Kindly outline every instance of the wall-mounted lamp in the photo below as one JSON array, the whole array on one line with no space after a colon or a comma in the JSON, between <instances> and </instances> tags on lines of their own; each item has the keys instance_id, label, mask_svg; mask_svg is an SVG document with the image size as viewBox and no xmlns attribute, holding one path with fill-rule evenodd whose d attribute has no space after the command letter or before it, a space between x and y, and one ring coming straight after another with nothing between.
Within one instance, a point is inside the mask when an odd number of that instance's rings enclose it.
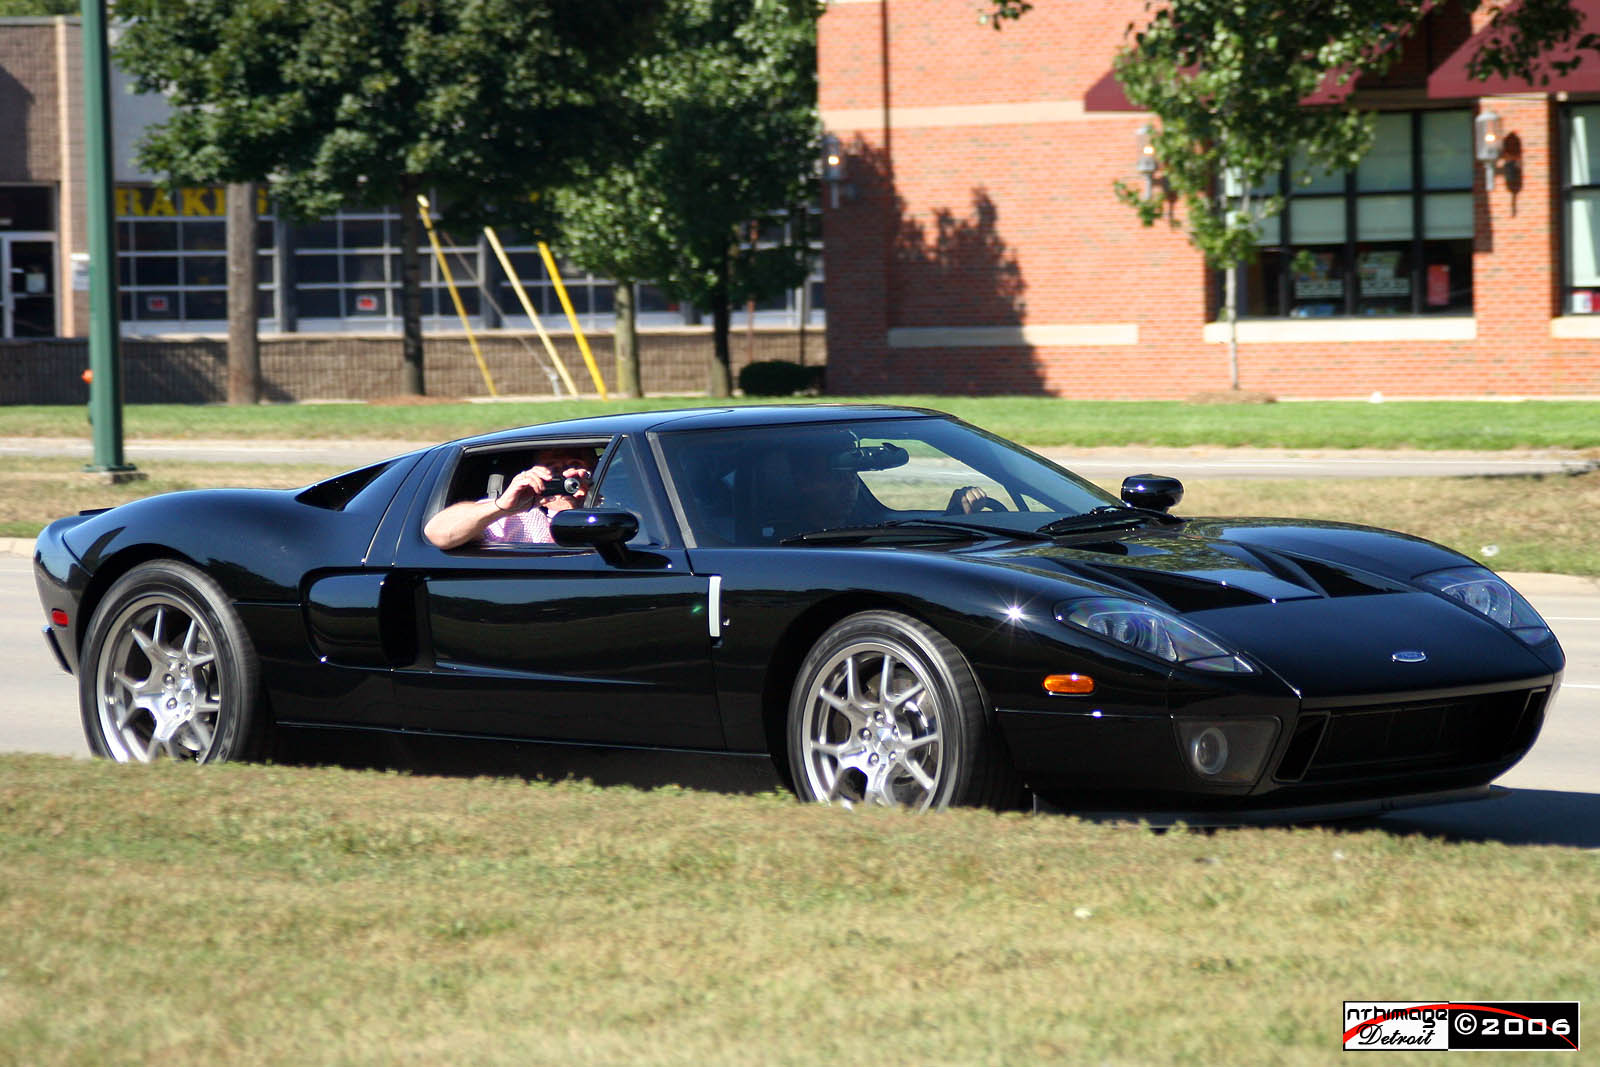
<instances>
[{"instance_id":1,"label":"wall-mounted lamp","mask_svg":"<svg viewBox=\"0 0 1600 1067\"><path fill-rule=\"evenodd\" d=\"M1225 165L1220 172L1221 191L1224 198L1230 201L1238 200L1244 197L1247 191L1244 180L1244 175L1241 168L1230 165Z\"/></svg>"},{"instance_id":2,"label":"wall-mounted lamp","mask_svg":"<svg viewBox=\"0 0 1600 1067\"><path fill-rule=\"evenodd\" d=\"M854 186L847 184L847 162L840 139L834 134L827 134L822 138L821 178L831 191L831 207L836 208L840 206L842 190L846 199L854 199L855 193Z\"/></svg>"},{"instance_id":3,"label":"wall-mounted lamp","mask_svg":"<svg viewBox=\"0 0 1600 1067\"><path fill-rule=\"evenodd\" d=\"M1145 197L1147 201L1153 194L1154 175L1158 164L1155 145L1155 128L1147 123L1140 126L1136 132L1136 140L1137 156L1135 168L1145 179Z\"/></svg>"},{"instance_id":4,"label":"wall-mounted lamp","mask_svg":"<svg viewBox=\"0 0 1600 1067\"><path fill-rule=\"evenodd\" d=\"M1478 114L1474 122L1474 142L1476 159L1484 164L1486 184L1489 189L1493 190L1495 182L1495 166L1501 155L1504 144L1503 123L1501 117L1492 110L1485 110Z\"/></svg>"}]
</instances>

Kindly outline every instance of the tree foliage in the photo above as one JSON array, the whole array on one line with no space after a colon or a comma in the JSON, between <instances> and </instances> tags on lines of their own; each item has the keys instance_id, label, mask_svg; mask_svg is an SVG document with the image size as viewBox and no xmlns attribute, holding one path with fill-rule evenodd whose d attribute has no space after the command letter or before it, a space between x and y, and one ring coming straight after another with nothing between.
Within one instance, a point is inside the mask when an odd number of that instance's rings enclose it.
<instances>
[{"instance_id":1,"label":"tree foliage","mask_svg":"<svg viewBox=\"0 0 1600 1067\"><path fill-rule=\"evenodd\" d=\"M117 62L137 77L140 90L163 93L175 109L172 118L150 130L140 151L143 165L186 182L272 179L275 202L299 217L316 217L349 203L388 207L421 184L437 188L457 211L526 200L527 191L557 184L590 143L605 115L597 84L648 23L652 4L638 0L137 0L120 0L118 17L134 16L117 47Z\"/></svg>"},{"instance_id":2,"label":"tree foliage","mask_svg":"<svg viewBox=\"0 0 1600 1067\"><path fill-rule=\"evenodd\" d=\"M729 337L732 308L746 301L765 299L803 282L808 267L803 239L753 242L752 235L781 208L804 207L811 195L817 148L815 27L821 5L815 0L668 0L655 47L637 57L617 78L614 119L620 151L607 165L589 167L556 197L563 253L620 283L650 279L670 296L711 312L716 335L710 385L713 396L731 391Z\"/></svg>"},{"instance_id":3,"label":"tree foliage","mask_svg":"<svg viewBox=\"0 0 1600 1067\"><path fill-rule=\"evenodd\" d=\"M593 150L609 117L602 91L606 78L650 31L661 0L118 0L117 16L131 21L117 48L117 62L136 77L140 90L164 94L173 106L172 117L149 131L139 153L142 165L184 183L271 180L274 202L290 217L317 217L344 205L398 207L404 226L407 360L419 392L421 343L414 226L417 193L434 191L455 223L476 223L495 210L501 220L528 223L537 209L529 194L562 183Z\"/></svg>"},{"instance_id":4,"label":"tree foliage","mask_svg":"<svg viewBox=\"0 0 1600 1067\"><path fill-rule=\"evenodd\" d=\"M1259 186L1292 164L1296 180L1309 180L1314 171L1351 168L1371 144L1373 118L1351 103L1310 107L1301 104L1331 77L1340 86L1363 74L1382 74L1400 53L1402 43L1435 4L1425 0L1342 0L1308 5L1277 0L1166 0L1143 26L1129 26L1129 44L1117 57L1115 72L1131 103L1156 115L1155 146L1166 194L1180 201L1192 241L1215 266L1229 267L1253 257L1259 218L1281 211L1281 198L1274 193L1249 203L1219 197L1226 170L1246 189ZM1491 3L1496 31L1471 64L1474 75L1529 75L1534 59L1563 41L1590 50L1598 44L1594 34L1578 34L1579 18L1570 0L1524 0L1519 4ZM1169 210L1164 197L1144 197L1141 190L1120 182L1117 192L1149 225ZM1461 0L1470 11L1482 0Z\"/></svg>"}]
</instances>

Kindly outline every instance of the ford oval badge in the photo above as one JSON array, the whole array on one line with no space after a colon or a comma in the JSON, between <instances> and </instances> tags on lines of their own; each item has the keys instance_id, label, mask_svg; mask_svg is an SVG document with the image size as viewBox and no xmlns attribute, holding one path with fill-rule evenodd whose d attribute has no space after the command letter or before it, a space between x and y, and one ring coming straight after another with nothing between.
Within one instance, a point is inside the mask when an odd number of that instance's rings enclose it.
<instances>
[{"instance_id":1,"label":"ford oval badge","mask_svg":"<svg viewBox=\"0 0 1600 1067\"><path fill-rule=\"evenodd\" d=\"M1418 663L1425 662L1427 658L1426 652L1419 650L1401 650L1395 651L1392 655L1392 661L1399 663Z\"/></svg>"}]
</instances>

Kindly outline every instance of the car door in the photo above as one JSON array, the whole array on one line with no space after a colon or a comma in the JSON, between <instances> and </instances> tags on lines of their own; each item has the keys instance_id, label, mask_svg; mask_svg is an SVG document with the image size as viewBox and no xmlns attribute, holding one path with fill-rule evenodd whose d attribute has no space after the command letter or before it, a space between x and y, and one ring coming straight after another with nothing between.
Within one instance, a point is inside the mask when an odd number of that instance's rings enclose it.
<instances>
[{"instance_id":1,"label":"car door","mask_svg":"<svg viewBox=\"0 0 1600 1067\"><path fill-rule=\"evenodd\" d=\"M617 438L600 461L595 488L598 504L634 511L641 524L619 563L607 562L598 550L545 544L477 545L446 551L432 546L419 533L428 508L420 502L400 535L395 570L410 585L417 636L417 661L396 670L397 716L404 726L455 733L561 741L719 750L724 746L710 673L710 637L707 624L708 581L690 575L687 558L644 453L630 438Z\"/></svg>"}]
</instances>

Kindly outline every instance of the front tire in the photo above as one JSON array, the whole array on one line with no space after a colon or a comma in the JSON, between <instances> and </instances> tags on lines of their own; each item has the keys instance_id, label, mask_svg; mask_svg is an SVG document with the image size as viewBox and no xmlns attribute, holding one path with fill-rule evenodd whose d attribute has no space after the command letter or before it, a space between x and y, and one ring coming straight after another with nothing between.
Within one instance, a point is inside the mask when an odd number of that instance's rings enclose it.
<instances>
[{"instance_id":1,"label":"front tire","mask_svg":"<svg viewBox=\"0 0 1600 1067\"><path fill-rule=\"evenodd\" d=\"M967 661L949 640L914 618L892 611L869 611L846 617L823 634L801 665L791 694L787 739L795 789L802 800L852 807L863 804L926 810L962 805L1009 806L1019 802L1023 791L1000 743L988 726L979 687Z\"/></svg>"},{"instance_id":2,"label":"front tire","mask_svg":"<svg viewBox=\"0 0 1600 1067\"><path fill-rule=\"evenodd\" d=\"M265 715L260 694L259 666L254 647L231 603L218 585L200 570L177 561L155 560L134 567L111 587L91 618L79 673L80 705L87 740L94 754L121 762L149 762L162 758L201 763L245 759L257 754L264 735Z\"/></svg>"}]
</instances>

